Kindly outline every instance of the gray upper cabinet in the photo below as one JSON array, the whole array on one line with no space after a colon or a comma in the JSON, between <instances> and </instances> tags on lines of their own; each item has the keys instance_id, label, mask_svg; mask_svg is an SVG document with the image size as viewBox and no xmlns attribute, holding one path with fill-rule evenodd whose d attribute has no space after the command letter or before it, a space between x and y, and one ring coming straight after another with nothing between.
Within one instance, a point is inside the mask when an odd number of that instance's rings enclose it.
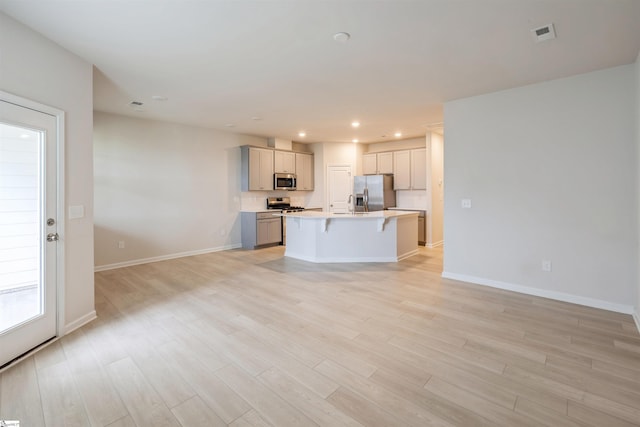
<instances>
[{"instance_id":1,"label":"gray upper cabinet","mask_svg":"<svg viewBox=\"0 0 640 427\"><path fill-rule=\"evenodd\" d=\"M283 151L279 151L275 150L273 154L274 154L274 173L296 173L296 153L292 152Z\"/></svg>"},{"instance_id":2,"label":"gray upper cabinet","mask_svg":"<svg viewBox=\"0 0 640 427\"><path fill-rule=\"evenodd\" d=\"M297 183L297 190L310 191L314 189L314 158L312 154L300 153L295 153L295 160Z\"/></svg>"},{"instance_id":3,"label":"gray upper cabinet","mask_svg":"<svg viewBox=\"0 0 640 427\"><path fill-rule=\"evenodd\" d=\"M242 191L269 191L273 190L274 158L274 151L270 149L266 149L255 147L241 146L242 178Z\"/></svg>"}]
</instances>

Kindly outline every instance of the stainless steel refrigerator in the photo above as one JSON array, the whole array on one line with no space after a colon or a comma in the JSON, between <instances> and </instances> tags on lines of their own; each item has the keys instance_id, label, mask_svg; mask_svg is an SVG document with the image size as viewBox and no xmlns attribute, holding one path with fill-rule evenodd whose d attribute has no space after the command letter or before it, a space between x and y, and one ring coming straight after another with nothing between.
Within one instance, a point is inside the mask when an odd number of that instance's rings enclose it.
<instances>
[{"instance_id":1,"label":"stainless steel refrigerator","mask_svg":"<svg viewBox=\"0 0 640 427\"><path fill-rule=\"evenodd\" d=\"M393 189L393 174L385 174L383 175L377 175L355 176L354 181L355 212L362 212L377 211L396 206L396 195Z\"/></svg>"}]
</instances>

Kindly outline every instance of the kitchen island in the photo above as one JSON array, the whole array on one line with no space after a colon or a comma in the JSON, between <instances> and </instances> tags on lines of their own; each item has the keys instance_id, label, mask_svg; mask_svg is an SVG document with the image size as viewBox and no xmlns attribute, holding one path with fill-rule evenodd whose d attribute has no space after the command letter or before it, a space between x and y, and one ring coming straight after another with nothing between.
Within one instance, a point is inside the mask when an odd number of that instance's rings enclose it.
<instances>
[{"instance_id":1,"label":"kitchen island","mask_svg":"<svg viewBox=\"0 0 640 427\"><path fill-rule=\"evenodd\" d=\"M416 238L418 226L418 212L394 211L386 211L341 214L309 211L295 212L282 214L286 221L287 233L285 256L317 263L342 262L396 262L416 254L418 250L418 243Z\"/></svg>"}]
</instances>

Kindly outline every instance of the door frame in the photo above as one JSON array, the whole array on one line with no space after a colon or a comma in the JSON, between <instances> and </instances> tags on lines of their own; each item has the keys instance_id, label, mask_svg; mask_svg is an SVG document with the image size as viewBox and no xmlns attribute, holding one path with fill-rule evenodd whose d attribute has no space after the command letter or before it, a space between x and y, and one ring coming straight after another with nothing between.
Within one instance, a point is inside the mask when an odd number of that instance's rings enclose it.
<instances>
[{"instance_id":1,"label":"door frame","mask_svg":"<svg viewBox=\"0 0 640 427\"><path fill-rule=\"evenodd\" d=\"M50 115L55 117L56 121L56 130L57 142L56 153L57 169L56 174L57 196L56 205L57 225L57 232L60 236L60 240L56 244L56 308L57 312L56 321L56 338L61 337L65 332L65 256L65 226L66 222L65 205L65 112L57 108L53 107L0 90L0 100L14 105ZM18 359L31 354L33 350Z\"/></svg>"}]
</instances>

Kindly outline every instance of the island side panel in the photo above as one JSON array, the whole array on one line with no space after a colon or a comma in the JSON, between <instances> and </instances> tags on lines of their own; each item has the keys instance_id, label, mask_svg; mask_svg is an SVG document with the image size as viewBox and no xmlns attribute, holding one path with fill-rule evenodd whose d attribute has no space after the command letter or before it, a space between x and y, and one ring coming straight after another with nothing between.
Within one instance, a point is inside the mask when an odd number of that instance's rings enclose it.
<instances>
[{"instance_id":1,"label":"island side panel","mask_svg":"<svg viewBox=\"0 0 640 427\"><path fill-rule=\"evenodd\" d=\"M317 254L317 229L321 220L313 218L285 217L287 230L287 235L285 251L285 256L312 262L316 262Z\"/></svg>"},{"instance_id":2,"label":"island side panel","mask_svg":"<svg viewBox=\"0 0 640 427\"><path fill-rule=\"evenodd\" d=\"M338 217L287 217L287 242L285 256L313 262L395 262L399 260L399 253L403 258L417 253L417 215L409 215L406 220L401 222L402 230L398 234L398 217L383 218L370 216L354 217L350 216Z\"/></svg>"},{"instance_id":3,"label":"island side panel","mask_svg":"<svg viewBox=\"0 0 640 427\"><path fill-rule=\"evenodd\" d=\"M405 259L418 253L418 241L416 237L418 229L418 214L414 215L397 217L397 256L398 260Z\"/></svg>"}]
</instances>

